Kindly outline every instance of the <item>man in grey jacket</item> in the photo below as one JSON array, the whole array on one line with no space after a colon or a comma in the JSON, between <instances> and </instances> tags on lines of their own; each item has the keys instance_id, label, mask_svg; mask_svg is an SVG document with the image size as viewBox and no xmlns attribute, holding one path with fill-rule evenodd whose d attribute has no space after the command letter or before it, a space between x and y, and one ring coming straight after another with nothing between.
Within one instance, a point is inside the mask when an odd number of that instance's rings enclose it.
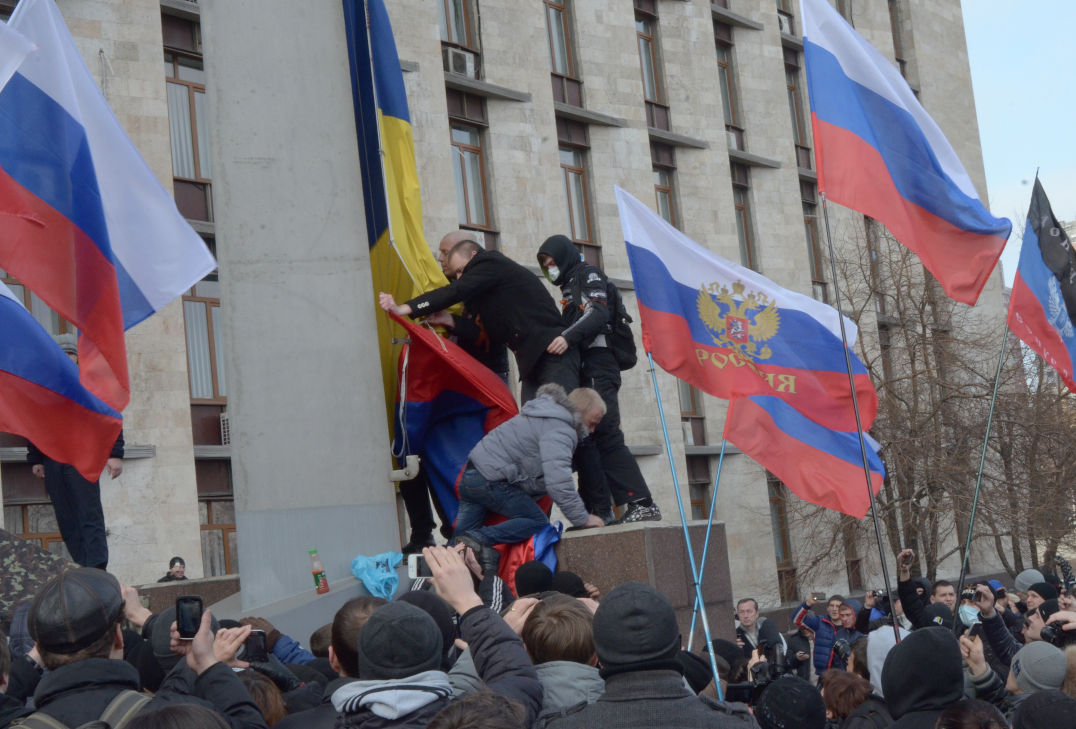
<instances>
[{"instance_id":1,"label":"man in grey jacket","mask_svg":"<svg viewBox=\"0 0 1076 729\"><path fill-rule=\"evenodd\" d=\"M599 527L605 525L601 518L588 514L576 490L571 469L572 455L581 438L592 432L605 413L605 406L597 392L589 388L578 388L568 394L557 384L546 384L539 388L536 397L524 404L519 414L486 435L471 452L460 482L460 501L454 537L480 554L490 545L523 542L548 524L547 516L534 500L536 496L548 493L574 527ZM489 511L503 515L507 520L491 526L482 526Z\"/></svg>"}]
</instances>

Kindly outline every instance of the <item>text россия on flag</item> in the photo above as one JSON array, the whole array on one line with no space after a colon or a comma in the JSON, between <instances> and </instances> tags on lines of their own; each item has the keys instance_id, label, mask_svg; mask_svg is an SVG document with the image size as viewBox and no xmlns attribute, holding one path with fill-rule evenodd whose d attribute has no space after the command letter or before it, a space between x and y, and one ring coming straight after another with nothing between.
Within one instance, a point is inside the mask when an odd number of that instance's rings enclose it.
<instances>
[{"instance_id":1,"label":"text \u0440\u043e\u0441\u0441\u0438\u044f on flag","mask_svg":"<svg viewBox=\"0 0 1076 729\"><path fill-rule=\"evenodd\" d=\"M617 187L616 195L641 317L643 346L666 371L712 395L727 399L755 395L770 395L780 398L821 425L841 431L855 431L856 424L838 314L834 308L803 295L782 288L756 272L738 265L698 245L625 191ZM864 428L870 428L877 411L877 396L864 364L852 353L854 379ZM846 318L850 347L855 341L857 327Z\"/></svg>"},{"instance_id":2,"label":"text \u0440\u043e\u0441\u0441\u0438\u044f on flag","mask_svg":"<svg viewBox=\"0 0 1076 729\"><path fill-rule=\"evenodd\" d=\"M826 0L801 0L804 34L804 52L820 190L828 199L881 221L898 241L916 253L952 299L973 305L998 260L1012 227L1009 220L990 215L949 141L921 105L897 69L851 27Z\"/></svg>"}]
</instances>

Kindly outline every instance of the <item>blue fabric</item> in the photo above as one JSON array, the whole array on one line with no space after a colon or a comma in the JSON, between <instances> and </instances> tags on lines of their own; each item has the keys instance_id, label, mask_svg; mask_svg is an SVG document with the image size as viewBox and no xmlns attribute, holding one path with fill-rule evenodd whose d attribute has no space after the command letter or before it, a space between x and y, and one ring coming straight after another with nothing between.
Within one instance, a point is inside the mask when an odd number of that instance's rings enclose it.
<instances>
[{"instance_id":1,"label":"blue fabric","mask_svg":"<svg viewBox=\"0 0 1076 729\"><path fill-rule=\"evenodd\" d=\"M403 560L403 554L396 552L385 552L372 557L361 555L355 557L351 564L351 573L362 582L364 587L371 595L391 600L396 591L399 581L399 576L396 570Z\"/></svg>"},{"instance_id":2,"label":"blue fabric","mask_svg":"<svg viewBox=\"0 0 1076 729\"><path fill-rule=\"evenodd\" d=\"M282 634L277 640L272 649L272 653L282 663L289 664L305 664L313 661L316 657L311 653L305 649L296 641L289 636Z\"/></svg>"},{"instance_id":3,"label":"blue fabric","mask_svg":"<svg viewBox=\"0 0 1076 729\"><path fill-rule=\"evenodd\" d=\"M558 520L555 524L549 524L534 536L534 558L547 566L552 572L556 572L557 560L555 549L555 544L560 541L563 530L563 524Z\"/></svg>"},{"instance_id":4,"label":"blue fabric","mask_svg":"<svg viewBox=\"0 0 1076 729\"><path fill-rule=\"evenodd\" d=\"M517 486L503 482L487 482L476 469L466 469L460 483L460 503L454 535L470 533L487 545L518 543L529 539L549 524L546 514L534 499ZM491 526L481 526L488 511L505 516L508 520Z\"/></svg>"}]
</instances>

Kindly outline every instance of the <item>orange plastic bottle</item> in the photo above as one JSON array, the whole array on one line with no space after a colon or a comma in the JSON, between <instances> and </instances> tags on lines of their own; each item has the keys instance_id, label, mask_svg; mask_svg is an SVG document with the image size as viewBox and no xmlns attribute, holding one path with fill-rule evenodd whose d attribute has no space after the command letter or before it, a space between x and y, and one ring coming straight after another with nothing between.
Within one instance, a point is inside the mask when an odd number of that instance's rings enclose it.
<instances>
[{"instance_id":1,"label":"orange plastic bottle","mask_svg":"<svg viewBox=\"0 0 1076 729\"><path fill-rule=\"evenodd\" d=\"M311 569L317 594L329 593L330 589L327 579L324 567L319 557L316 549L309 550L311 565Z\"/></svg>"}]
</instances>

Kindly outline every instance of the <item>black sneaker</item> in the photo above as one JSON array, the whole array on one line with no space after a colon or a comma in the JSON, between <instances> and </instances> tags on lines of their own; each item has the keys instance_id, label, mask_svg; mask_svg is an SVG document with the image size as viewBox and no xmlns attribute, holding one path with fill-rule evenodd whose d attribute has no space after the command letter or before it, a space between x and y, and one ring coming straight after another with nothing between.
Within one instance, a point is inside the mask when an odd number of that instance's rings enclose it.
<instances>
[{"instance_id":1,"label":"black sneaker","mask_svg":"<svg viewBox=\"0 0 1076 729\"><path fill-rule=\"evenodd\" d=\"M496 574L499 568L500 554L492 547L486 545L479 541L476 537L469 533L465 533L454 538L454 543L458 544L462 544L472 550L484 574Z\"/></svg>"},{"instance_id":2,"label":"black sneaker","mask_svg":"<svg viewBox=\"0 0 1076 729\"><path fill-rule=\"evenodd\" d=\"M648 521L661 521L662 517L659 507L655 504L645 506L639 503L628 503L626 512L623 517L616 521L615 524L621 524Z\"/></svg>"},{"instance_id":3,"label":"black sneaker","mask_svg":"<svg viewBox=\"0 0 1076 729\"><path fill-rule=\"evenodd\" d=\"M406 556L412 554L420 554L423 548L436 546L436 543L432 535L428 535L422 536L412 535L410 541L402 547L402 554Z\"/></svg>"}]
</instances>

